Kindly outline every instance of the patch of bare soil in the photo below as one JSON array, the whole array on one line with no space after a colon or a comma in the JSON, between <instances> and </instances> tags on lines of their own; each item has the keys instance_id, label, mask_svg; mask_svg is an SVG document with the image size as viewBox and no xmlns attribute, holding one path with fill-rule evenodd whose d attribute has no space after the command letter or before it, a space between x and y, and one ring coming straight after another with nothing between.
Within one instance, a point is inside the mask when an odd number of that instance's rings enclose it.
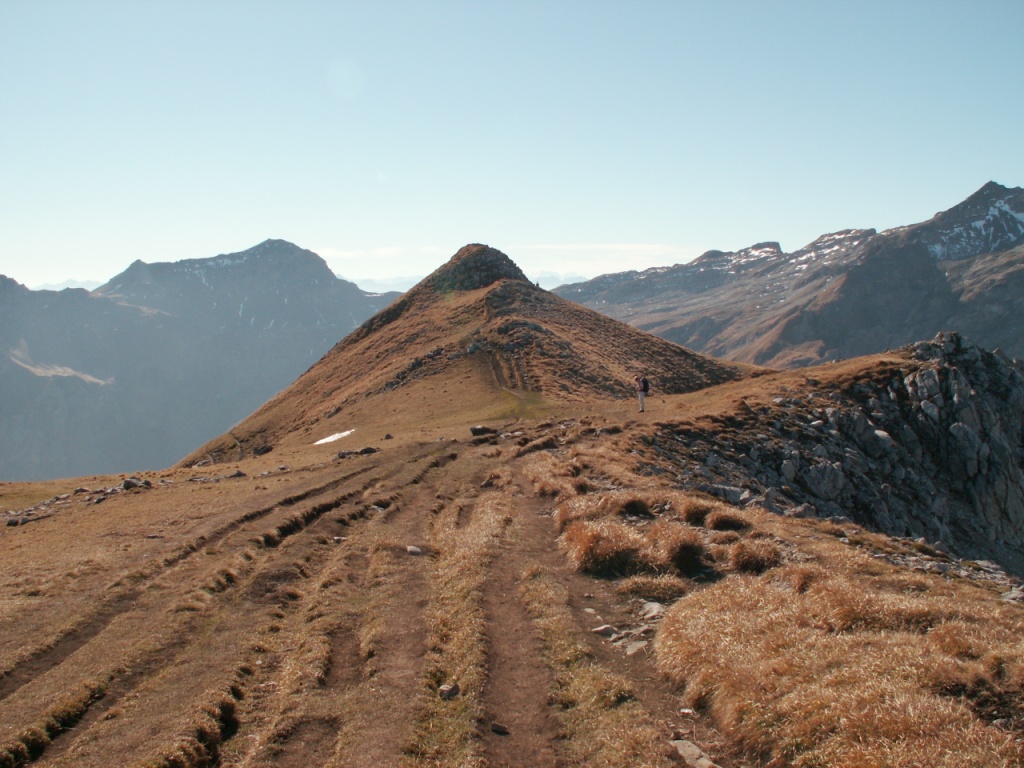
<instances>
[{"instance_id":1,"label":"patch of bare soil","mask_svg":"<svg viewBox=\"0 0 1024 768\"><path fill-rule=\"evenodd\" d=\"M535 524L536 513L531 509L521 509L511 539L505 542L492 564L482 603L488 620L488 679L484 695L485 719L482 728L488 765L498 768L527 765L545 768L558 765L554 746L559 736L559 726L551 711L549 701L553 684L551 674L543 664L543 654L530 618L517 593L524 565L545 557L550 548L550 538L543 535Z\"/></svg>"}]
</instances>

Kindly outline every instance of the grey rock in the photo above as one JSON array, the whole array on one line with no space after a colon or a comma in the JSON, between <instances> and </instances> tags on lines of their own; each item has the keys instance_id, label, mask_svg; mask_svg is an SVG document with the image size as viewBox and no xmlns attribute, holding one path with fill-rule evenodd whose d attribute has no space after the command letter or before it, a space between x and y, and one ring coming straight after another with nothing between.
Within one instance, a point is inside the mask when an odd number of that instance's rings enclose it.
<instances>
[{"instance_id":1,"label":"grey rock","mask_svg":"<svg viewBox=\"0 0 1024 768\"><path fill-rule=\"evenodd\" d=\"M640 613L641 617L646 620L650 620L662 618L665 612L665 606L659 602L651 601L649 602L645 602L641 608Z\"/></svg>"},{"instance_id":2,"label":"grey rock","mask_svg":"<svg viewBox=\"0 0 1024 768\"><path fill-rule=\"evenodd\" d=\"M443 684L438 689L439 697L443 700L447 701L455 698L460 692L460 688L458 684L459 683Z\"/></svg>"},{"instance_id":3,"label":"grey rock","mask_svg":"<svg viewBox=\"0 0 1024 768\"><path fill-rule=\"evenodd\" d=\"M627 644L625 648L625 654L628 656L632 656L646 649L649 644L649 642L645 640L639 640Z\"/></svg>"},{"instance_id":4,"label":"grey rock","mask_svg":"<svg viewBox=\"0 0 1024 768\"><path fill-rule=\"evenodd\" d=\"M835 499L843 489L845 484L845 479L841 463L823 463L808 468L801 477L801 482L812 494L822 499L829 500Z\"/></svg>"},{"instance_id":5,"label":"grey rock","mask_svg":"<svg viewBox=\"0 0 1024 768\"><path fill-rule=\"evenodd\" d=\"M687 740L673 740L671 743L677 754L687 768L719 768L697 745Z\"/></svg>"}]
</instances>

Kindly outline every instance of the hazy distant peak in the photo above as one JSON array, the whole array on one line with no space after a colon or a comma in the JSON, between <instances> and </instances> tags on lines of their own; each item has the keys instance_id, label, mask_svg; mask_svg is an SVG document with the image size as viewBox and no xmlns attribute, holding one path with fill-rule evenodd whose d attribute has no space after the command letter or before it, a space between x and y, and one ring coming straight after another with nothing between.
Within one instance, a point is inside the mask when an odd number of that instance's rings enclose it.
<instances>
[{"instance_id":1,"label":"hazy distant peak","mask_svg":"<svg viewBox=\"0 0 1024 768\"><path fill-rule=\"evenodd\" d=\"M501 280L506 279L529 282L522 270L505 254L484 244L471 244L463 247L444 265L422 281L419 286L439 292L460 291L471 291L489 286Z\"/></svg>"},{"instance_id":2,"label":"hazy distant peak","mask_svg":"<svg viewBox=\"0 0 1024 768\"><path fill-rule=\"evenodd\" d=\"M323 259L315 253L284 240L269 239L243 251L209 257L188 259L172 262L160 262L148 263L141 260L134 261L125 271L97 289L98 293L104 294L130 292L143 286L181 282L198 281L212 291L215 284L236 282L240 275L249 275L256 279L279 279L293 282L297 280L319 281L326 285L338 280Z\"/></svg>"}]
</instances>

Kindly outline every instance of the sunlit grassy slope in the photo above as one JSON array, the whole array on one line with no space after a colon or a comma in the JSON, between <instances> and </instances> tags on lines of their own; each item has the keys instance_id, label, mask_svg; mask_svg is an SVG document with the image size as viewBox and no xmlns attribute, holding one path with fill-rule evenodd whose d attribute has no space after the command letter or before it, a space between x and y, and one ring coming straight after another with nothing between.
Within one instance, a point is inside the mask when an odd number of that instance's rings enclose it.
<instances>
[{"instance_id":1,"label":"sunlit grassy slope","mask_svg":"<svg viewBox=\"0 0 1024 768\"><path fill-rule=\"evenodd\" d=\"M894 358L871 358L804 372L770 372L710 361L557 300L521 280L498 260L498 280L481 286L445 270L349 338L262 410L173 469L139 475L140 486L114 476L0 486L0 507L25 524L0 529L0 766L672 766L686 741L722 766L1021 766L1022 609L999 598L1011 582L988 564L969 564L915 541L884 537L847 522L788 518L751 506L741 510L680 486L675 458L653 450L656 431L737 427L760 405L813 384L818 393L887 368ZM639 415L628 382L641 369L656 382L647 413Z\"/></svg>"}]
</instances>

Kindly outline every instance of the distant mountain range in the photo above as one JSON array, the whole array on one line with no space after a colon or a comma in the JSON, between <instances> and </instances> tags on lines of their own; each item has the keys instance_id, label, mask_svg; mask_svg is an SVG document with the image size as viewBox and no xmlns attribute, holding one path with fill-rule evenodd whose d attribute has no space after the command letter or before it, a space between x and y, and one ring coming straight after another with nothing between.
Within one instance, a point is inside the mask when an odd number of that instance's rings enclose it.
<instances>
[{"instance_id":1,"label":"distant mountain range","mask_svg":"<svg viewBox=\"0 0 1024 768\"><path fill-rule=\"evenodd\" d=\"M171 464L210 437L224 431L294 379L341 338L400 294L370 294L335 276L320 256L284 241L269 240L243 252L170 263L136 262L97 290L32 291L0 275L0 411L0 479L37 479L159 467Z\"/></svg>"},{"instance_id":2,"label":"distant mountain range","mask_svg":"<svg viewBox=\"0 0 1024 768\"><path fill-rule=\"evenodd\" d=\"M555 289L557 294L705 354L772 367L796 367L876 352L934 336L938 331L955 330L982 345L1015 356L1024 356L1024 190L990 182L963 202L925 222L884 231L850 230L827 234L793 253L784 253L776 242L762 242L736 252L709 251L689 264L612 274Z\"/></svg>"},{"instance_id":3,"label":"distant mountain range","mask_svg":"<svg viewBox=\"0 0 1024 768\"><path fill-rule=\"evenodd\" d=\"M53 478L167 466L227 429L295 380L338 342L401 295L396 292L374 294L334 275L320 256L285 241L269 240L245 251L203 259L149 264L139 261L96 290L33 291L0 275L0 480ZM709 251L690 264L614 274L557 288L555 294L710 357L777 368L791 368L878 352L954 330L981 346L1024 357L1024 191L990 182L962 203L922 223L886 231L850 230L825 235L794 253L784 253L776 242L764 242L736 252ZM551 340L557 361L546 373L558 386L573 390L624 375L622 347L609 342L607 372L583 371L570 342ZM370 379L386 368L388 353L377 349L351 377ZM524 371L512 363L495 374L519 383ZM508 345L536 331L509 327Z\"/></svg>"}]
</instances>

